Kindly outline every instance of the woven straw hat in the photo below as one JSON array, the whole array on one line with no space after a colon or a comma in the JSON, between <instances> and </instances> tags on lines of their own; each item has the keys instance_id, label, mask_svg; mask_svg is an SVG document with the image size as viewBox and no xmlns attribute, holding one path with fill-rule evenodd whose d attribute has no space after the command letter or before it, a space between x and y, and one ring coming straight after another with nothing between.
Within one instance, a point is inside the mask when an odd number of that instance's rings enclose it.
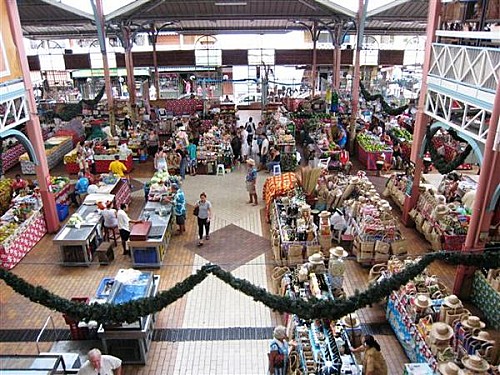
<instances>
[{"instance_id":1,"label":"woven straw hat","mask_svg":"<svg viewBox=\"0 0 500 375\"><path fill-rule=\"evenodd\" d=\"M357 315L358 314L352 313L348 315L341 318L341 323L345 326L351 328L360 326L361 323Z\"/></svg>"},{"instance_id":2,"label":"woven straw hat","mask_svg":"<svg viewBox=\"0 0 500 375\"><path fill-rule=\"evenodd\" d=\"M420 294L416 296L413 301L414 305L418 307L419 308L424 309L429 307L431 303L430 298L425 295L421 294Z\"/></svg>"},{"instance_id":3,"label":"woven straw hat","mask_svg":"<svg viewBox=\"0 0 500 375\"><path fill-rule=\"evenodd\" d=\"M256 165L255 160L254 160L251 158L250 158L246 160L246 163L250 165L254 166Z\"/></svg>"},{"instance_id":4,"label":"woven straw hat","mask_svg":"<svg viewBox=\"0 0 500 375\"><path fill-rule=\"evenodd\" d=\"M464 374L463 370L460 369L455 363L451 362L443 362L445 363L440 363L438 367L439 368L439 372L443 375L460 375Z\"/></svg>"},{"instance_id":5,"label":"woven straw hat","mask_svg":"<svg viewBox=\"0 0 500 375\"><path fill-rule=\"evenodd\" d=\"M444 299L443 304L448 307L453 309L460 308L463 306L461 301L457 296L452 294L453 295L446 296Z\"/></svg>"},{"instance_id":6,"label":"woven straw hat","mask_svg":"<svg viewBox=\"0 0 500 375\"><path fill-rule=\"evenodd\" d=\"M435 214L438 215L443 216L449 213L449 207L444 204L438 204L435 209Z\"/></svg>"},{"instance_id":7,"label":"woven straw hat","mask_svg":"<svg viewBox=\"0 0 500 375\"><path fill-rule=\"evenodd\" d=\"M491 337L488 331L480 331L477 335L473 335L472 337L477 340L489 342L494 342Z\"/></svg>"},{"instance_id":8,"label":"woven straw hat","mask_svg":"<svg viewBox=\"0 0 500 375\"><path fill-rule=\"evenodd\" d=\"M449 340L454 334L453 330L451 326L445 323L439 322L437 322L432 324L430 336L435 338L439 340Z\"/></svg>"},{"instance_id":9,"label":"woven straw hat","mask_svg":"<svg viewBox=\"0 0 500 375\"><path fill-rule=\"evenodd\" d=\"M347 257L348 255L347 251L345 251L343 247L339 246L332 248L329 249L330 256L341 257Z\"/></svg>"},{"instance_id":10,"label":"woven straw hat","mask_svg":"<svg viewBox=\"0 0 500 375\"><path fill-rule=\"evenodd\" d=\"M479 317L471 315L463 319L461 322L464 327L471 329L482 329L485 327L485 323L481 321Z\"/></svg>"},{"instance_id":11,"label":"woven straw hat","mask_svg":"<svg viewBox=\"0 0 500 375\"><path fill-rule=\"evenodd\" d=\"M462 363L467 369L478 372L483 372L488 370L489 366L488 362L482 358L476 355L472 355L468 356L464 356L462 359Z\"/></svg>"},{"instance_id":12,"label":"woven straw hat","mask_svg":"<svg viewBox=\"0 0 500 375\"><path fill-rule=\"evenodd\" d=\"M437 195L435 196L437 203L438 204L446 204L446 199L444 195Z\"/></svg>"},{"instance_id":13,"label":"woven straw hat","mask_svg":"<svg viewBox=\"0 0 500 375\"><path fill-rule=\"evenodd\" d=\"M324 258L322 254L323 253L315 253L308 257L308 259L309 263L317 265L324 265Z\"/></svg>"}]
</instances>

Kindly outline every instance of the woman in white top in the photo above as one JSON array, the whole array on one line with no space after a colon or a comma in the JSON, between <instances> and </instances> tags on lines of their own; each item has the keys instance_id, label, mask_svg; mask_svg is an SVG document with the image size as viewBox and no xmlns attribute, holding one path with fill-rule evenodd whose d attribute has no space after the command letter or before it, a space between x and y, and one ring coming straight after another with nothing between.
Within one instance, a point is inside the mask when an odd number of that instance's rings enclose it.
<instances>
[{"instance_id":1,"label":"woman in white top","mask_svg":"<svg viewBox=\"0 0 500 375\"><path fill-rule=\"evenodd\" d=\"M154 165L156 170L159 171L168 171L167 159L167 155L164 148L160 150L155 154Z\"/></svg>"},{"instance_id":2,"label":"woman in white top","mask_svg":"<svg viewBox=\"0 0 500 375\"><path fill-rule=\"evenodd\" d=\"M196 202L195 206L198 210L197 218L199 234L199 241L198 246L203 246L203 238L204 228L206 233L205 239L209 240L210 221L212 214L211 209L212 207L210 202L206 199L207 197L203 191L200 195L200 201Z\"/></svg>"}]
</instances>

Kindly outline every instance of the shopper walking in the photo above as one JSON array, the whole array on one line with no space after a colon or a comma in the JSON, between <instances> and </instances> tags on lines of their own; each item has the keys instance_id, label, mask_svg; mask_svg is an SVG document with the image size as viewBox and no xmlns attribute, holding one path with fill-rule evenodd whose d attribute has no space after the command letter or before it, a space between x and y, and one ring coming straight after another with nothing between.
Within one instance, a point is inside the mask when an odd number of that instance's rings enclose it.
<instances>
[{"instance_id":1,"label":"shopper walking","mask_svg":"<svg viewBox=\"0 0 500 375\"><path fill-rule=\"evenodd\" d=\"M289 352L289 345L286 339L286 330L284 326L277 326L273 332L273 339L270 344L270 350L268 354L269 364L269 373L272 375L286 375L287 373L288 362Z\"/></svg>"},{"instance_id":2,"label":"shopper walking","mask_svg":"<svg viewBox=\"0 0 500 375\"><path fill-rule=\"evenodd\" d=\"M267 160L268 162L269 146L269 141L266 134L261 134L260 136L261 140L260 151L260 161L259 170L262 170L266 168Z\"/></svg>"},{"instance_id":3,"label":"shopper walking","mask_svg":"<svg viewBox=\"0 0 500 375\"><path fill-rule=\"evenodd\" d=\"M241 156L242 162L245 162L248 157L250 153L250 147L247 140L248 136L248 133L243 126L240 127L240 131L241 149Z\"/></svg>"},{"instance_id":4,"label":"shopper walking","mask_svg":"<svg viewBox=\"0 0 500 375\"><path fill-rule=\"evenodd\" d=\"M249 117L249 118L246 124L245 125L245 129L247 132L248 133L247 138L247 142L250 147L251 147L253 138L256 131L256 127L252 117Z\"/></svg>"},{"instance_id":5,"label":"shopper walking","mask_svg":"<svg viewBox=\"0 0 500 375\"><path fill-rule=\"evenodd\" d=\"M168 148L164 147L158 151L155 155L154 162L154 166L155 170L159 172L168 171L167 156L167 152L166 154L167 149Z\"/></svg>"},{"instance_id":6,"label":"shopper walking","mask_svg":"<svg viewBox=\"0 0 500 375\"><path fill-rule=\"evenodd\" d=\"M365 335L363 339L363 345L357 348L351 349L353 353L364 351L364 356L362 361L364 373L366 375L388 375L387 365L385 360L381 352L381 349L379 344L372 335Z\"/></svg>"},{"instance_id":7,"label":"shopper walking","mask_svg":"<svg viewBox=\"0 0 500 375\"><path fill-rule=\"evenodd\" d=\"M249 194L249 199L250 197L248 204L252 204L255 206L259 205L258 204L258 199L256 191L256 189L257 171L255 167L255 162L253 159L249 158L246 162L248 166L248 169L246 177L246 188Z\"/></svg>"},{"instance_id":8,"label":"shopper walking","mask_svg":"<svg viewBox=\"0 0 500 375\"><path fill-rule=\"evenodd\" d=\"M130 181L129 177L125 173L127 172L127 168L124 163L119 160L120 156L117 153L114 158L115 160L110 163L109 167L109 171L116 175L122 179L127 179L130 186Z\"/></svg>"},{"instance_id":9,"label":"shopper walking","mask_svg":"<svg viewBox=\"0 0 500 375\"><path fill-rule=\"evenodd\" d=\"M155 130L151 130L148 137L148 143L147 141L148 147L148 154L150 157L154 157L158 150L159 146L159 139L158 135Z\"/></svg>"},{"instance_id":10,"label":"shopper walking","mask_svg":"<svg viewBox=\"0 0 500 375\"><path fill-rule=\"evenodd\" d=\"M122 203L119 210L117 211L117 215L118 227L121 240L122 241L123 255L130 255L130 250L127 250L126 242L127 242L130 236L130 223L141 223L141 220L131 220L127 213L128 209L128 204Z\"/></svg>"},{"instance_id":11,"label":"shopper walking","mask_svg":"<svg viewBox=\"0 0 500 375\"><path fill-rule=\"evenodd\" d=\"M175 150L177 154L180 159L179 165L180 171L180 175L183 181L184 180L185 180L186 171L188 162L186 150L181 147L179 147Z\"/></svg>"},{"instance_id":12,"label":"shopper walking","mask_svg":"<svg viewBox=\"0 0 500 375\"><path fill-rule=\"evenodd\" d=\"M191 176L195 176L196 174L197 162L197 147L195 143L191 140L189 144L186 149L188 156L188 172Z\"/></svg>"},{"instance_id":13,"label":"shopper walking","mask_svg":"<svg viewBox=\"0 0 500 375\"><path fill-rule=\"evenodd\" d=\"M210 235L209 236L210 227L210 223L212 215L211 211L212 207L211 203L207 199L206 193L202 192L200 195L200 199L196 202L195 207L196 212L197 210L197 218L199 239L198 246L203 246L203 235L205 231L205 239L209 241Z\"/></svg>"},{"instance_id":14,"label":"shopper walking","mask_svg":"<svg viewBox=\"0 0 500 375\"><path fill-rule=\"evenodd\" d=\"M97 374L104 375L122 375L122 367L121 369L122 362L119 358L109 355L102 355L99 349L94 348L88 352L88 359L82 366L79 370L77 374L80 375L93 375Z\"/></svg>"}]
</instances>

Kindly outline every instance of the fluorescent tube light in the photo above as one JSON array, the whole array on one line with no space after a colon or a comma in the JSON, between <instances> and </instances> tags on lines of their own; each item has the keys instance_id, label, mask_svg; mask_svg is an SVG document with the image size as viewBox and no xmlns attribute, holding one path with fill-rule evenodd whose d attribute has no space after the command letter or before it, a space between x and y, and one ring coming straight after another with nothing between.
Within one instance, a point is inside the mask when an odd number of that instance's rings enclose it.
<instances>
[{"instance_id":1,"label":"fluorescent tube light","mask_svg":"<svg viewBox=\"0 0 500 375\"><path fill-rule=\"evenodd\" d=\"M243 1L229 2L231 1L224 1L220 2L216 2L215 5L216 6L246 6L247 4L247 2Z\"/></svg>"}]
</instances>

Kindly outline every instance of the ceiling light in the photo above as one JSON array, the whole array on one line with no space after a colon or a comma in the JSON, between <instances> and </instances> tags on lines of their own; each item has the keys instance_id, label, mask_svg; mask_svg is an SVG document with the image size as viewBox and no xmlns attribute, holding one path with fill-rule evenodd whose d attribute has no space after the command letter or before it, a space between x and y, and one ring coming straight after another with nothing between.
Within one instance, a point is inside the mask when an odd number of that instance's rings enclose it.
<instances>
[{"instance_id":1,"label":"ceiling light","mask_svg":"<svg viewBox=\"0 0 500 375\"><path fill-rule=\"evenodd\" d=\"M217 2L216 1L215 6L246 6L247 4L247 2L245 1L223 1L219 2Z\"/></svg>"}]
</instances>

